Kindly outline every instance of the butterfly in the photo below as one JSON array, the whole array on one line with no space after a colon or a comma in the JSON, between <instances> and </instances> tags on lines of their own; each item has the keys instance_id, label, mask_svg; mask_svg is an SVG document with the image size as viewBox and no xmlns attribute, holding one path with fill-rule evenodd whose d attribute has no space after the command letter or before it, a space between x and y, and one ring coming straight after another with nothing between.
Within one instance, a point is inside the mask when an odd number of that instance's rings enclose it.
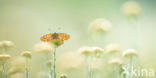
<instances>
[{"instance_id":1,"label":"butterfly","mask_svg":"<svg viewBox=\"0 0 156 78\"><path fill-rule=\"evenodd\" d=\"M64 40L67 40L71 37L67 34L63 33L58 33L54 32L56 33L52 33L44 35L40 38L41 40L41 41L45 42L49 42L55 40L57 40L63 43Z\"/></svg>"}]
</instances>

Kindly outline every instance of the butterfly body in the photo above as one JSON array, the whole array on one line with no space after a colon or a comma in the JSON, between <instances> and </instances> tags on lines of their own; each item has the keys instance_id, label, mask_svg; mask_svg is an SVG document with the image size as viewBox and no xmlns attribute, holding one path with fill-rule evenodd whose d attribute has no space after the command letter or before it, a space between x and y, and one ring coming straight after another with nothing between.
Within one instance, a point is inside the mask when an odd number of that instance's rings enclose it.
<instances>
[{"instance_id":1,"label":"butterfly body","mask_svg":"<svg viewBox=\"0 0 156 78\"><path fill-rule=\"evenodd\" d=\"M53 39L57 39L58 37L57 33L54 33L52 36Z\"/></svg>"},{"instance_id":2,"label":"butterfly body","mask_svg":"<svg viewBox=\"0 0 156 78\"><path fill-rule=\"evenodd\" d=\"M55 33L57 32L48 34L45 35L40 38L42 40L40 41L49 42L55 40L57 40L63 42L65 40L67 40L71 37L67 34L63 33Z\"/></svg>"}]
</instances>

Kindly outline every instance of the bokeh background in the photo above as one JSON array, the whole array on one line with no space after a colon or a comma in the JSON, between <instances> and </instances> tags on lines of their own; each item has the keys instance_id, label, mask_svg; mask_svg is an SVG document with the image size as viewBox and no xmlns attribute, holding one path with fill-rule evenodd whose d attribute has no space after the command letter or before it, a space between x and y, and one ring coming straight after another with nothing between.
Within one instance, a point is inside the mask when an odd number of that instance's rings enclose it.
<instances>
[{"instance_id":1,"label":"bokeh background","mask_svg":"<svg viewBox=\"0 0 156 78\"><path fill-rule=\"evenodd\" d=\"M127 27L128 20L127 19L124 15L121 10L122 5L129 0L0 0L0 40L9 40L14 42L16 46L15 51L11 54L15 56L15 55L19 55L22 51L26 50L30 50L31 51L34 44L41 42L40 39L41 36L52 32L61 32L68 33L71 37L68 41L64 41L66 42L60 47L58 49L57 53L58 53L57 57L61 56L62 53L69 52L74 52L80 47L85 45L90 46L98 46L104 48L105 45L112 43L119 43L124 50L128 47L125 47L128 42L125 41L125 32L127 32L127 29L131 29L131 26ZM132 26L133 28L134 29L128 31L128 32L132 32L137 28L138 32L136 35L138 39L137 43L138 45L139 57L141 64L148 68L152 68L156 70L156 64L155 60L156 50L155 45L156 47L156 22L155 24L156 18L156 1L154 0L136 0L139 5L140 3L141 9L141 11L135 23L136 26ZM98 18L105 18L111 21L112 25L112 29L107 35L103 35L102 38L97 41L97 42L92 40L88 32L88 27L90 22ZM33 61L34 66L32 72L31 77L36 77L37 69L36 65L37 59L36 60L34 56L32 63ZM76 76L78 74L71 74L75 76L70 76L75 78L80 76ZM78 75L82 75L80 74L84 71L76 71L76 73L80 73ZM129 40L134 39L133 37L130 37ZM57 71L60 72L62 71Z\"/></svg>"}]
</instances>

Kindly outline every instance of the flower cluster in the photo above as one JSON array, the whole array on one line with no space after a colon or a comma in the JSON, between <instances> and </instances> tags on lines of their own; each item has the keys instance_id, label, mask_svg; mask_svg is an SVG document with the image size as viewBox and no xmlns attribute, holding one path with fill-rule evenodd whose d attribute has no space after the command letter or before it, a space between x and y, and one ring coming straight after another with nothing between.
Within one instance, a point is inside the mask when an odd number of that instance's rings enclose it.
<instances>
[{"instance_id":1,"label":"flower cluster","mask_svg":"<svg viewBox=\"0 0 156 78\"><path fill-rule=\"evenodd\" d=\"M100 57L100 56L104 51L104 49L97 47L91 47L85 46L80 48L79 47L78 53L88 56L89 55L95 55L96 57Z\"/></svg>"}]
</instances>

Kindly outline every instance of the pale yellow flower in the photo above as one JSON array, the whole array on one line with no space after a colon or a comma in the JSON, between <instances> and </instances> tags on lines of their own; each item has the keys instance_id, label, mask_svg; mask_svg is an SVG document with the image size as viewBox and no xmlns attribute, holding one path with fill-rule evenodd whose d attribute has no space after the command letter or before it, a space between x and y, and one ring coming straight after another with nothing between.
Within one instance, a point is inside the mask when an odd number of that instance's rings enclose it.
<instances>
[{"instance_id":1,"label":"pale yellow flower","mask_svg":"<svg viewBox=\"0 0 156 78\"><path fill-rule=\"evenodd\" d=\"M77 54L73 52L66 52L68 53L64 53L58 57L58 62L60 66L58 67L61 67L65 69L73 69L77 68L82 64L82 60L81 56L80 56Z\"/></svg>"},{"instance_id":2,"label":"pale yellow flower","mask_svg":"<svg viewBox=\"0 0 156 78\"><path fill-rule=\"evenodd\" d=\"M49 53L53 52L55 47L50 44L45 42L46 43L40 43L35 45L34 47L34 51L44 53Z\"/></svg>"},{"instance_id":3,"label":"pale yellow flower","mask_svg":"<svg viewBox=\"0 0 156 78\"><path fill-rule=\"evenodd\" d=\"M5 40L0 42L0 46L2 46L6 48L10 48L14 47L14 43L11 41L7 41Z\"/></svg>"},{"instance_id":4,"label":"pale yellow flower","mask_svg":"<svg viewBox=\"0 0 156 78\"><path fill-rule=\"evenodd\" d=\"M23 51L21 55L27 58L31 58L31 52L27 51L24 51L24 53Z\"/></svg>"},{"instance_id":5,"label":"pale yellow flower","mask_svg":"<svg viewBox=\"0 0 156 78\"><path fill-rule=\"evenodd\" d=\"M138 54L136 50L134 49L128 49L123 52L123 56L127 57L138 56Z\"/></svg>"},{"instance_id":6,"label":"pale yellow flower","mask_svg":"<svg viewBox=\"0 0 156 78\"><path fill-rule=\"evenodd\" d=\"M109 62L107 63L114 65L119 65L123 64L123 61L122 60L118 58L116 58L109 60Z\"/></svg>"},{"instance_id":7,"label":"pale yellow flower","mask_svg":"<svg viewBox=\"0 0 156 78\"><path fill-rule=\"evenodd\" d=\"M97 52L102 53L104 50L102 48L96 47L91 47L93 52L95 53L99 53Z\"/></svg>"},{"instance_id":8,"label":"pale yellow flower","mask_svg":"<svg viewBox=\"0 0 156 78\"><path fill-rule=\"evenodd\" d=\"M95 47L91 47L85 46L80 48L79 47L78 53L85 55L94 55L98 57L99 56L103 53L104 50L101 48L93 46Z\"/></svg>"},{"instance_id":9,"label":"pale yellow flower","mask_svg":"<svg viewBox=\"0 0 156 78\"><path fill-rule=\"evenodd\" d=\"M0 61L1 63L5 63L7 60L11 58L11 56L7 54L0 54Z\"/></svg>"},{"instance_id":10,"label":"pale yellow flower","mask_svg":"<svg viewBox=\"0 0 156 78\"><path fill-rule=\"evenodd\" d=\"M122 8L125 15L128 16L137 16L140 12L140 6L137 2L133 1L129 1L125 3Z\"/></svg>"},{"instance_id":11,"label":"pale yellow flower","mask_svg":"<svg viewBox=\"0 0 156 78\"><path fill-rule=\"evenodd\" d=\"M88 55L93 53L93 51L91 47L85 46L84 47L80 47L78 51L78 53L85 55Z\"/></svg>"},{"instance_id":12,"label":"pale yellow flower","mask_svg":"<svg viewBox=\"0 0 156 78\"><path fill-rule=\"evenodd\" d=\"M105 50L107 54L108 53L110 54L115 53L120 51L120 46L117 44L111 44L107 46L106 46Z\"/></svg>"},{"instance_id":13,"label":"pale yellow flower","mask_svg":"<svg viewBox=\"0 0 156 78\"><path fill-rule=\"evenodd\" d=\"M15 74L13 73L23 72L25 70L25 66L26 62L25 63L25 58L21 57L19 57L15 58L15 59L11 61L10 65L11 65L10 69L8 71L9 74Z\"/></svg>"},{"instance_id":14,"label":"pale yellow flower","mask_svg":"<svg viewBox=\"0 0 156 78\"><path fill-rule=\"evenodd\" d=\"M93 52L94 53L96 57L101 57L102 53L103 55L104 49L97 47L91 47Z\"/></svg>"},{"instance_id":15,"label":"pale yellow flower","mask_svg":"<svg viewBox=\"0 0 156 78\"><path fill-rule=\"evenodd\" d=\"M90 23L89 29L94 32L105 32L103 33L110 31L112 27L112 23L108 20L107 19L99 18L100 19L95 19L94 21Z\"/></svg>"},{"instance_id":16,"label":"pale yellow flower","mask_svg":"<svg viewBox=\"0 0 156 78\"><path fill-rule=\"evenodd\" d=\"M7 51L15 46L13 42L12 41L8 41L4 40L5 41L0 41L0 52L7 52Z\"/></svg>"}]
</instances>

